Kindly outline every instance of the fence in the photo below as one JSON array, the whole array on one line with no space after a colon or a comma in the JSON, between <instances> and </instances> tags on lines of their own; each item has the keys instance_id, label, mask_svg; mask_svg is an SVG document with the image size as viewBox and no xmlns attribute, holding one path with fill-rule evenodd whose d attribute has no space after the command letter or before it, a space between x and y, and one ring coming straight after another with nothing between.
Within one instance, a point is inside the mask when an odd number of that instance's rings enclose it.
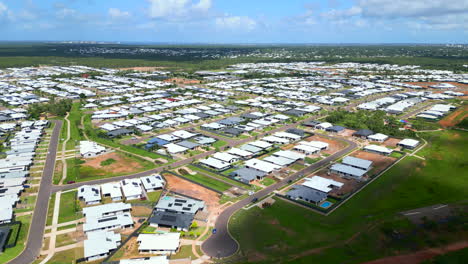
<instances>
[{"instance_id":1,"label":"fence","mask_svg":"<svg viewBox=\"0 0 468 264\"><path fill-rule=\"evenodd\" d=\"M390 168L406 156L406 153L400 152L402 156L396 160L396 161L385 168L380 172L369 180L364 184L360 186L353 192L349 193L342 197L331 197L334 199L339 200L331 206L327 208L322 208L306 202L304 201L292 199L286 196L276 193L276 196L287 200L295 203L299 205L307 207L322 214L327 215L331 213L339 207L348 200L358 193L364 188L378 178L383 174Z\"/></svg>"},{"instance_id":2,"label":"fence","mask_svg":"<svg viewBox=\"0 0 468 264\"><path fill-rule=\"evenodd\" d=\"M181 178L190 182L198 185L215 192L219 194L223 194L224 193L220 191L204 185L191 179L173 172L167 170L163 170L161 173L161 174L166 173L173 175L177 177Z\"/></svg>"},{"instance_id":3,"label":"fence","mask_svg":"<svg viewBox=\"0 0 468 264\"><path fill-rule=\"evenodd\" d=\"M220 173L214 170L201 166L197 163L193 163L189 164L191 165L205 171L221 176L237 182L245 185L250 187L252 185L249 183L243 182L239 180L233 178L227 177L227 176Z\"/></svg>"},{"instance_id":4,"label":"fence","mask_svg":"<svg viewBox=\"0 0 468 264\"><path fill-rule=\"evenodd\" d=\"M7 238L6 237L7 244L3 247L6 248L11 248L15 247L21 230L22 224L23 223L19 221L15 221L10 223L0 225L0 228L5 227L10 227L10 231ZM13 234L12 231L15 230L11 227L16 225L17 225L18 225L17 229L16 234ZM11 236L14 236L13 240L11 243L8 243L11 240Z\"/></svg>"}]
</instances>

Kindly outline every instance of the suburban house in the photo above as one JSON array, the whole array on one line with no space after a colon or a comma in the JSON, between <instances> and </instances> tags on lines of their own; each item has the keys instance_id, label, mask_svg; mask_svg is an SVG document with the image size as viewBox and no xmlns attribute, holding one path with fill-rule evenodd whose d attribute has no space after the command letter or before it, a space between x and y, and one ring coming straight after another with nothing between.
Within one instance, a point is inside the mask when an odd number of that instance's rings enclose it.
<instances>
[{"instance_id":1,"label":"suburban house","mask_svg":"<svg viewBox=\"0 0 468 264\"><path fill-rule=\"evenodd\" d=\"M372 130L366 129L361 129L357 131L352 134L353 136L361 138L366 139L371 135L375 134L374 133Z\"/></svg>"},{"instance_id":2,"label":"suburban house","mask_svg":"<svg viewBox=\"0 0 468 264\"><path fill-rule=\"evenodd\" d=\"M317 190L308 187L304 185L294 185L291 190L289 190L286 194L286 196L292 199L299 200L303 200L311 203L318 204L325 200L327 197L327 193Z\"/></svg>"},{"instance_id":3,"label":"suburban house","mask_svg":"<svg viewBox=\"0 0 468 264\"><path fill-rule=\"evenodd\" d=\"M140 253L161 254L166 254L166 255L175 253L178 251L180 244L180 233L170 232L172 233L150 234L139 234L137 239L138 245L138 249Z\"/></svg>"},{"instance_id":4,"label":"suburban house","mask_svg":"<svg viewBox=\"0 0 468 264\"><path fill-rule=\"evenodd\" d=\"M80 187L79 187L78 191L77 196L80 201L84 201L87 205L97 204L101 202L101 195L100 188L97 186L84 185Z\"/></svg>"},{"instance_id":5,"label":"suburban house","mask_svg":"<svg viewBox=\"0 0 468 264\"><path fill-rule=\"evenodd\" d=\"M109 197L113 200L111 201L119 201L123 199L123 196L120 184L117 182L112 182L110 183L106 183L101 185L101 192L104 197Z\"/></svg>"},{"instance_id":6,"label":"suburban house","mask_svg":"<svg viewBox=\"0 0 468 264\"><path fill-rule=\"evenodd\" d=\"M135 226L133 221L130 212L125 213L112 215L98 217L96 216L90 216L86 217L86 221L83 225L83 231L87 234L91 232L103 230L107 230L120 229L129 228Z\"/></svg>"},{"instance_id":7,"label":"suburban house","mask_svg":"<svg viewBox=\"0 0 468 264\"><path fill-rule=\"evenodd\" d=\"M368 140L371 141L383 143L385 141L389 138L387 135L379 133L375 133L377 134L373 134L367 137Z\"/></svg>"},{"instance_id":8,"label":"suburban house","mask_svg":"<svg viewBox=\"0 0 468 264\"><path fill-rule=\"evenodd\" d=\"M143 197L143 191L140 185L141 181L138 179L125 179L121 181L120 182L120 186L121 184L122 191L127 201L128 200L139 199Z\"/></svg>"},{"instance_id":9,"label":"suburban house","mask_svg":"<svg viewBox=\"0 0 468 264\"><path fill-rule=\"evenodd\" d=\"M165 184L165 180L164 179L161 175L157 174L153 174L153 175L141 177L140 179L143 186L147 193L148 192L152 192L163 188Z\"/></svg>"},{"instance_id":10,"label":"suburban house","mask_svg":"<svg viewBox=\"0 0 468 264\"><path fill-rule=\"evenodd\" d=\"M382 155L390 155L393 151L393 150L382 146L374 145L371 144L371 145L366 146L363 148L365 151L374 153Z\"/></svg>"},{"instance_id":11,"label":"suburban house","mask_svg":"<svg viewBox=\"0 0 468 264\"><path fill-rule=\"evenodd\" d=\"M84 257L85 261L93 261L107 257L113 250L117 249L121 242L121 235L110 231L96 231L94 232L87 233L87 238L84 242Z\"/></svg>"},{"instance_id":12,"label":"suburban house","mask_svg":"<svg viewBox=\"0 0 468 264\"><path fill-rule=\"evenodd\" d=\"M410 139L404 139L397 143L397 146L402 146L400 147L410 149L414 149L421 143L418 140Z\"/></svg>"},{"instance_id":13,"label":"suburban house","mask_svg":"<svg viewBox=\"0 0 468 264\"><path fill-rule=\"evenodd\" d=\"M204 209L205 205L203 201L194 199L177 197L170 196L166 196L160 199L148 221L151 226L158 227L160 226L174 228L178 230L188 231L192 223L197 212Z\"/></svg>"},{"instance_id":14,"label":"suburban house","mask_svg":"<svg viewBox=\"0 0 468 264\"><path fill-rule=\"evenodd\" d=\"M213 169L217 171L223 171L229 169L231 166L231 164L222 160L211 157L199 161L199 163L203 165Z\"/></svg>"}]
</instances>

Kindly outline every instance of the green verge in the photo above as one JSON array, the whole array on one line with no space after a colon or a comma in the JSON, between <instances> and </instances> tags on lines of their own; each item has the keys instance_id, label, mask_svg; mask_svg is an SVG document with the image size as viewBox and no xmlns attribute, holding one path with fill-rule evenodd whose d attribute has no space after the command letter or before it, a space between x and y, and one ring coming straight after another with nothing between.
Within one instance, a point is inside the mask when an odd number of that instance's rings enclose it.
<instances>
[{"instance_id":1,"label":"green verge","mask_svg":"<svg viewBox=\"0 0 468 264\"><path fill-rule=\"evenodd\" d=\"M70 192L63 193L61 194L60 203L60 208L59 212L58 223L63 223L76 220L81 218L82 214L80 206L77 200L77 191L68 191Z\"/></svg>"},{"instance_id":2,"label":"green verge","mask_svg":"<svg viewBox=\"0 0 468 264\"><path fill-rule=\"evenodd\" d=\"M312 254L287 263L312 263L319 261L326 263L358 263L389 255L395 254L382 238L382 222L396 226L401 221L408 226L404 219L398 219L398 212L441 203L455 203L466 199L465 188L468 184L468 173L466 169L466 158L468 149L467 132L461 131L444 131L446 132L420 133L430 143L416 154L425 158L425 160L410 156L405 158L330 215L324 216L279 199L271 206L265 209L255 208L248 210L240 210L231 218L229 230L240 243L242 253L260 255L271 261L288 261L308 250L316 248L327 247ZM455 235L449 236L446 231L425 240L419 237L414 238L414 246L418 248L429 246L440 237L447 241L454 241L467 231L451 231ZM349 240L354 235L359 235L359 239L351 244L336 246L339 242ZM368 231L373 227L380 232ZM413 247L408 247L402 250L409 250Z\"/></svg>"}]
</instances>

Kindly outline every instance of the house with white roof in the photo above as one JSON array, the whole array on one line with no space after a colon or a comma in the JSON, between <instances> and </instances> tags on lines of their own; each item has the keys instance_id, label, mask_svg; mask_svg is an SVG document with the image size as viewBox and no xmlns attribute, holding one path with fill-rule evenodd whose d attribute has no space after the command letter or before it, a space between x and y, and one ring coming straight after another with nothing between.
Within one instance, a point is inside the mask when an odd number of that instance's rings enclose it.
<instances>
[{"instance_id":1,"label":"house with white roof","mask_svg":"<svg viewBox=\"0 0 468 264\"><path fill-rule=\"evenodd\" d=\"M166 254L166 255L175 253L178 251L180 244L180 233L170 232L172 233L150 234L139 234L137 239L139 252L141 253L158 254Z\"/></svg>"},{"instance_id":2,"label":"house with white roof","mask_svg":"<svg viewBox=\"0 0 468 264\"><path fill-rule=\"evenodd\" d=\"M85 158L95 157L102 154L106 151L105 147L99 145L95 142L89 141L80 141L80 155Z\"/></svg>"},{"instance_id":3,"label":"house with white roof","mask_svg":"<svg viewBox=\"0 0 468 264\"><path fill-rule=\"evenodd\" d=\"M366 138L370 141L381 142L381 143L385 141L389 138L387 135L379 133L378 133L371 135Z\"/></svg>"},{"instance_id":4,"label":"house with white roof","mask_svg":"<svg viewBox=\"0 0 468 264\"><path fill-rule=\"evenodd\" d=\"M334 180L318 176L314 176L312 177L305 178L305 182L301 184L303 185L313 189L321 191L327 193L327 194L334 189L339 189L345 184Z\"/></svg>"},{"instance_id":5,"label":"house with white roof","mask_svg":"<svg viewBox=\"0 0 468 264\"><path fill-rule=\"evenodd\" d=\"M270 162L265 161L254 158L249 160L248 159L245 163L245 167L253 169L267 173L270 173L281 168L281 166L274 164Z\"/></svg>"},{"instance_id":6,"label":"house with white roof","mask_svg":"<svg viewBox=\"0 0 468 264\"><path fill-rule=\"evenodd\" d=\"M253 156L253 153L252 153L248 151L233 147L228 150L227 153L237 156L243 159L247 159Z\"/></svg>"},{"instance_id":7,"label":"house with white roof","mask_svg":"<svg viewBox=\"0 0 468 264\"><path fill-rule=\"evenodd\" d=\"M143 186L147 193L148 192L152 192L163 188L165 184L165 181L161 175L157 174L153 174L153 175L141 177L140 179Z\"/></svg>"},{"instance_id":8,"label":"house with white roof","mask_svg":"<svg viewBox=\"0 0 468 264\"><path fill-rule=\"evenodd\" d=\"M320 152L320 149L309 145L302 144L298 144L293 147L294 150L305 154L308 155L315 154Z\"/></svg>"},{"instance_id":9,"label":"house with white roof","mask_svg":"<svg viewBox=\"0 0 468 264\"><path fill-rule=\"evenodd\" d=\"M237 156L230 154L226 152L216 152L212 157L228 163L231 164L236 162L240 159Z\"/></svg>"},{"instance_id":10,"label":"house with white roof","mask_svg":"<svg viewBox=\"0 0 468 264\"><path fill-rule=\"evenodd\" d=\"M120 214L129 213L131 210L131 205L126 203L120 202L118 203L110 203L106 204L83 208L83 215L86 217L93 217L98 218L116 215Z\"/></svg>"},{"instance_id":11,"label":"house with white roof","mask_svg":"<svg viewBox=\"0 0 468 264\"><path fill-rule=\"evenodd\" d=\"M91 217L86 217L86 221L83 225L83 230L86 234L97 231L106 230L123 229L133 227L134 223L131 215L128 211L127 213L118 214L100 217L96 217L90 216Z\"/></svg>"},{"instance_id":12,"label":"house with white roof","mask_svg":"<svg viewBox=\"0 0 468 264\"><path fill-rule=\"evenodd\" d=\"M84 185L80 187L79 186L77 196L79 200L83 201L87 204L85 205L90 205L97 204L101 202L101 194L100 189L98 186Z\"/></svg>"},{"instance_id":13,"label":"house with white roof","mask_svg":"<svg viewBox=\"0 0 468 264\"><path fill-rule=\"evenodd\" d=\"M120 234L108 231L97 231L95 232L91 232L87 234L87 238L84 242L84 259L87 261L93 261L107 257L113 250L117 249L121 242L121 236Z\"/></svg>"},{"instance_id":14,"label":"house with white roof","mask_svg":"<svg viewBox=\"0 0 468 264\"><path fill-rule=\"evenodd\" d=\"M404 139L397 143L397 146L400 146L404 148L413 149L417 147L420 143L418 140L410 139Z\"/></svg>"},{"instance_id":15,"label":"house with white roof","mask_svg":"<svg viewBox=\"0 0 468 264\"><path fill-rule=\"evenodd\" d=\"M198 161L203 165L209 167L218 171L222 171L227 169L231 167L231 164L222 160L211 157L209 157L209 158Z\"/></svg>"},{"instance_id":16,"label":"house with white roof","mask_svg":"<svg viewBox=\"0 0 468 264\"><path fill-rule=\"evenodd\" d=\"M109 183L106 183L101 185L101 192L104 197L109 197L113 200L111 201L118 201L123 199L123 197L121 187L119 183L117 182L113 182Z\"/></svg>"},{"instance_id":17,"label":"house with white roof","mask_svg":"<svg viewBox=\"0 0 468 264\"><path fill-rule=\"evenodd\" d=\"M122 191L126 199L126 200L130 200L139 199L143 197L143 191L140 185L141 183L140 179L125 179L119 182L122 189Z\"/></svg>"},{"instance_id":18,"label":"house with white roof","mask_svg":"<svg viewBox=\"0 0 468 264\"><path fill-rule=\"evenodd\" d=\"M325 150L328 149L329 145L328 143L319 141L300 141L299 144L306 145L317 148L321 150Z\"/></svg>"},{"instance_id":19,"label":"house with white roof","mask_svg":"<svg viewBox=\"0 0 468 264\"><path fill-rule=\"evenodd\" d=\"M384 155L390 155L393 151L393 150L382 146L374 145L368 145L363 148L365 151L379 154Z\"/></svg>"}]
</instances>

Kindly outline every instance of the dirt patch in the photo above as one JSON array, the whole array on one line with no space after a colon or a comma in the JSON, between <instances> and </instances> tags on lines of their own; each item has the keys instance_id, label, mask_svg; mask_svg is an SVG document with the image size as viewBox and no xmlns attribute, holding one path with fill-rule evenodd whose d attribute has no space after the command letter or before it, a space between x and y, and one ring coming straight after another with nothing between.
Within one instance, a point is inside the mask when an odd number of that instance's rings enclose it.
<instances>
[{"instance_id":1,"label":"dirt patch","mask_svg":"<svg viewBox=\"0 0 468 264\"><path fill-rule=\"evenodd\" d=\"M130 158L126 157L119 153L115 152L104 154L91 159L86 159L86 162L81 166L88 166L97 169L103 173L109 172L116 173L129 173L142 168L142 165L136 161ZM102 162L108 159L113 159L116 161L109 165L105 166L101 166L101 162Z\"/></svg>"},{"instance_id":2,"label":"dirt patch","mask_svg":"<svg viewBox=\"0 0 468 264\"><path fill-rule=\"evenodd\" d=\"M219 207L219 203L220 195L213 191L209 190L191 182L187 181L173 175L167 174L163 174L167 182L167 187L169 191L173 191L181 194L205 201L206 204L210 210L214 209Z\"/></svg>"},{"instance_id":3,"label":"dirt patch","mask_svg":"<svg viewBox=\"0 0 468 264\"><path fill-rule=\"evenodd\" d=\"M452 127L456 125L462 121L463 119L468 118L468 105L467 105L462 108L458 109L441 120L440 119L439 124L443 127Z\"/></svg>"},{"instance_id":4,"label":"dirt patch","mask_svg":"<svg viewBox=\"0 0 468 264\"><path fill-rule=\"evenodd\" d=\"M316 135L309 137L304 140L309 141L319 141L324 142L329 144L329 146L327 150L320 151L322 152L320 153L332 154L339 151L340 150L342 150L346 145L344 142L330 139L316 134Z\"/></svg>"},{"instance_id":5,"label":"dirt patch","mask_svg":"<svg viewBox=\"0 0 468 264\"><path fill-rule=\"evenodd\" d=\"M352 156L363 159L373 161L372 168L370 172L369 173L370 176L375 175L379 173L392 164L398 159L391 157L369 152L363 151L357 151L352 154Z\"/></svg>"},{"instance_id":6,"label":"dirt patch","mask_svg":"<svg viewBox=\"0 0 468 264\"><path fill-rule=\"evenodd\" d=\"M132 215L137 217L142 216L147 216L151 214L152 210L153 209L143 206L133 206L132 209Z\"/></svg>"},{"instance_id":7,"label":"dirt patch","mask_svg":"<svg viewBox=\"0 0 468 264\"><path fill-rule=\"evenodd\" d=\"M380 259L364 263L365 264L396 264L394 263L403 264L413 264L420 263L426 260L432 259L436 256L450 252L459 250L468 247L468 240L460 242L437 248L431 248L404 255L394 256Z\"/></svg>"},{"instance_id":8,"label":"dirt patch","mask_svg":"<svg viewBox=\"0 0 468 264\"><path fill-rule=\"evenodd\" d=\"M385 141L384 141L383 145L387 147L397 147L397 143L398 143L402 140L400 139L393 138L389 138Z\"/></svg>"},{"instance_id":9,"label":"dirt patch","mask_svg":"<svg viewBox=\"0 0 468 264\"><path fill-rule=\"evenodd\" d=\"M342 187L338 189L330 191L329 195L333 197L341 197L349 193L353 192L363 184L364 183L354 179L352 179L344 178L338 175L334 174L328 174L328 169L324 169L316 173L316 175L325 178L333 180L339 182L343 183ZM301 183L303 182L302 180Z\"/></svg>"}]
</instances>

